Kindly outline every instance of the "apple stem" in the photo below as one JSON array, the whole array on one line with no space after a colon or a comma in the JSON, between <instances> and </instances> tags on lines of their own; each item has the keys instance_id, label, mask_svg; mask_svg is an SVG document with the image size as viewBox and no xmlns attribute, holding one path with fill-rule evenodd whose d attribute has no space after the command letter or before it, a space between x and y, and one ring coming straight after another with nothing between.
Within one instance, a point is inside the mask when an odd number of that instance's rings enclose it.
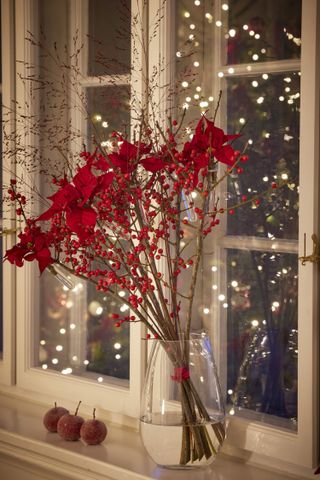
<instances>
[{"instance_id":1,"label":"apple stem","mask_svg":"<svg viewBox=\"0 0 320 480\"><path fill-rule=\"evenodd\" d=\"M57 403L55 401L54 404L55 409L57 409Z\"/></svg>"},{"instance_id":2,"label":"apple stem","mask_svg":"<svg viewBox=\"0 0 320 480\"><path fill-rule=\"evenodd\" d=\"M77 415L81 402L80 400L79 402L76 409L75 413L75 417Z\"/></svg>"},{"instance_id":3,"label":"apple stem","mask_svg":"<svg viewBox=\"0 0 320 480\"><path fill-rule=\"evenodd\" d=\"M93 411L93 419L95 419L95 414L96 408L94 408Z\"/></svg>"}]
</instances>

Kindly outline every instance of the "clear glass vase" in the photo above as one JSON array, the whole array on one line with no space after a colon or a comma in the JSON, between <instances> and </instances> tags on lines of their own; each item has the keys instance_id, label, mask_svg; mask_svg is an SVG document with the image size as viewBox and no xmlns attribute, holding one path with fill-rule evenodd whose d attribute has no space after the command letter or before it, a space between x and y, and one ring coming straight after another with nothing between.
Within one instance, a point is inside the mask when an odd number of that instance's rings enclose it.
<instances>
[{"instance_id":1,"label":"clear glass vase","mask_svg":"<svg viewBox=\"0 0 320 480\"><path fill-rule=\"evenodd\" d=\"M210 465L215 458L222 445L225 438L225 410L209 337L204 334L192 334L189 340L170 341L154 340L152 345L142 398L140 422L140 432L144 446L152 460L160 466L171 468L192 468Z\"/></svg>"}]
</instances>

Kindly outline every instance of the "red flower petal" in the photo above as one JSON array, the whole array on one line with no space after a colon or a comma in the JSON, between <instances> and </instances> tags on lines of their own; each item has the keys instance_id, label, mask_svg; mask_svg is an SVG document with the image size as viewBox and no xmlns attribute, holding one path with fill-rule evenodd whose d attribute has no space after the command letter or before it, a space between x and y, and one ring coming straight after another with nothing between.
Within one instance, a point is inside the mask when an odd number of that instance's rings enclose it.
<instances>
[{"instance_id":1,"label":"red flower petal","mask_svg":"<svg viewBox=\"0 0 320 480\"><path fill-rule=\"evenodd\" d=\"M43 221L51 219L54 214L62 211L71 203L77 199L80 198L80 194L74 186L70 184L63 187L54 194L47 198L53 201L53 203L50 208L37 218L36 221Z\"/></svg>"},{"instance_id":2,"label":"red flower petal","mask_svg":"<svg viewBox=\"0 0 320 480\"><path fill-rule=\"evenodd\" d=\"M75 206L67 210L66 215L66 225L70 228L72 232L76 233L80 239L84 239L88 238L89 234L86 228L91 228L95 226L97 217L97 214L93 208L89 207L79 207Z\"/></svg>"},{"instance_id":3,"label":"red flower petal","mask_svg":"<svg viewBox=\"0 0 320 480\"><path fill-rule=\"evenodd\" d=\"M89 199L97 185L97 178L93 174L89 166L86 165L80 169L73 179L73 182L75 186L80 193L83 199L81 203L83 205Z\"/></svg>"},{"instance_id":4,"label":"red flower petal","mask_svg":"<svg viewBox=\"0 0 320 480\"><path fill-rule=\"evenodd\" d=\"M236 159L234 155L234 150L230 145L226 145L214 152L214 156L218 159L217 160L229 166L231 166L235 163Z\"/></svg>"},{"instance_id":5,"label":"red flower petal","mask_svg":"<svg viewBox=\"0 0 320 480\"><path fill-rule=\"evenodd\" d=\"M161 158L153 157L155 156L151 157L148 157L142 160L141 163L146 170L153 173L157 172L165 167L165 163Z\"/></svg>"},{"instance_id":6,"label":"red flower petal","mask_svg":"<svg viewBox=\"0 0 320 480\"><path fill-rule=\"evenodd\" d=\"M102 191L107 190L111 183L112 183L115 176L116 175L112 172L108 172L108 173L101 175L97 178L98 182L97 187L95 193L98 193Z\"/></svg>"}]
</instances>

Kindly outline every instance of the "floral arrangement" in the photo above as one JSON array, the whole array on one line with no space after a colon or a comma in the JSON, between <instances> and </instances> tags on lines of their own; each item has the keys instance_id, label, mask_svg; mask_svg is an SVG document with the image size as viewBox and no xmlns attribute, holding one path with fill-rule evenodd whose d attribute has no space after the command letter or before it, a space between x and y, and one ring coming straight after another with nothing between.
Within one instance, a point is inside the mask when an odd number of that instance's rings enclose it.
<instances>
[{"instance_id":1,"label":"floral arrangement","mask_svg":"<svg viewBox=\"0 0 320 480\"><path fill-rule=\"evenodd\" d=\"M113 149L111 153L101 152L97 149L92 153L85 150L80 154L82 164L72 176L51 179L57 190L49 199L52 205L38 217L28 217L25 207L27 199L17 191L16 180L12 180L8 192L12 201L18 204L17 215L22 216L26 225L24 231L19 234L19 243L6 252L5 259L20 267L27 261L37 260L41 274L47 267L53 274L58 274L57 266L93 282L98 290L116 295L119 288L129 293L126 302L134 314L121 318L115 315L116 327L125 322L142 321L150 331L147 336L174 341L183 331L189 335L191 325L192 303L204 238L210 234L219 223L219 216L225 212L214 199L214 193L217 186L233 169L244 170L237 163L247 161L248 157L233 149L229 142L240 135L227 135L205 116L201 116L191 140L179 145L177 137L181 126L174 120L164 133L158 125L159 135L154 139L150 128L140 132L140 140L131 143L119 133L113 132ZM179 317L181 298L178 287L178 277L185 268L192 268L189 296L183 298L188 304L188 315L184 326ZM196 249L189 258L185 256L186 247L181 247L181 240L185 237L186 229L193 229L192 240L196 242ZM219 161L229 168L220 178L216 179L216 168ZM191 192L196 192L200 199L195 205ZM229 214L234 214L234 208L229 208ZM250 201L259 201L254 197Z\"/></svg>"},{"instance_id":2,"label":"floral arrangement","mask_svg":"<svg viewBox=\"0 0 320 480\"><path fill-rule=\"evenodd\" d=\"M83 151L80 155L81 161L73 173L52 179L56 192L48 198L52 204L41 215L30 217L27 213L25 196L18 191L16 180L12 180L8 191L11 200L17 204L16 213L25 221L25 228L19 235L19 242L6 252L5 259L19 267L26 261L37 261L41 272L48 269L66 283L69 272L94 283L97 290L117 297L120 289L128 293L123 300L130 308L128 315L112 314L117 328L125 322L143 322L147 329L146 339L155 338L163 342L190 337L193 301L204 241L214 230L219 223L221 215L227 212L232 215L237 207L244 203L254 202L259 205L259 197L243 198L241 203L226 209L219 206L219 200L216 194L217 186L233 171L242 172L248 156L235 150L229 142L240 135L227 135L204 115L199 120L191 139L181 141L180 134L182 123L172 120L165 132L157 123L155 131L148 127L141 126L138 140L131 142L116 131L112 133L112 149L108 153L98 146L94 152ZM207 420L208 414L194 390L186 365L187 351L183 345L182 350L170 353L176 366L174 379L181 384L184 414L189 423L199 417ZM208 458L216 453L205 428L189 427L183 430L184 438L180 464L186 464L192 459ZM179 279L185 269L190 269L188 295L181 293ZM212 425L218 442L222 444L225 434L224 425ZM182 319L180 313L182 301L188 314ZM218 164L226 165L218 178Z\"/></svg>"}]
</instances>

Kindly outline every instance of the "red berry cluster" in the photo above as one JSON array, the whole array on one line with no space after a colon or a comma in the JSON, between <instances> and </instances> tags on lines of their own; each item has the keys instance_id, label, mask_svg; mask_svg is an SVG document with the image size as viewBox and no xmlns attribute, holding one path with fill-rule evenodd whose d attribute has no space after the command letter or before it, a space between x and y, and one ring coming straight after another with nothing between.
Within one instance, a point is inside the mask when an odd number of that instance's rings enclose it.
<instances>
[{"instance_id":1,"label":"red berry cluster","mask_svg":"<svg viewBox=\"0 0 320 480\"><path fill-rule=\"evenodd\" d=\"M49 198L51 206L37 218L29 218L25 213L26 197L16 191L16 181L12 180L8 192L12 201L18 204L17 213L23 216L26 222L25 230L19 235L19 243L6 252L6 259L21 267L25 261L37 260L41 271L57 263L64 265L66 269L94 283L97 290L117 296L119 290L125 291L124 303L133 311L134 315L113 316L117 328L125 322L143 321L154 337L175 337L179 320L178 278L184 270L190 267L194 271L193 279L197 275L203 240L215 230L225 209L220 207L214 193L219 180L217 176L217 164L224 164L226 168L223 174L234 173L241 174L248 157L233 149L229 142L240 135L227 135L203 115L195 128L193 139L181 143L179 135L180 128L175 120L164 133L158 126L156 139L152 129L148 128L141 132L139 141L130 142L117 133L113 133L113 151L103 155L97 150L92 153L85 151L80 154L82 163L72 177L53 178L52 182L56 190ZM190 238L192 230L196 248L192 253L181 245ZM229 214L234 214L238 205L228 209ZM257 207L261 199L251 198ZM244 195L241 202L245 203L249 200Z\"/></svg>"}]
</instances>

